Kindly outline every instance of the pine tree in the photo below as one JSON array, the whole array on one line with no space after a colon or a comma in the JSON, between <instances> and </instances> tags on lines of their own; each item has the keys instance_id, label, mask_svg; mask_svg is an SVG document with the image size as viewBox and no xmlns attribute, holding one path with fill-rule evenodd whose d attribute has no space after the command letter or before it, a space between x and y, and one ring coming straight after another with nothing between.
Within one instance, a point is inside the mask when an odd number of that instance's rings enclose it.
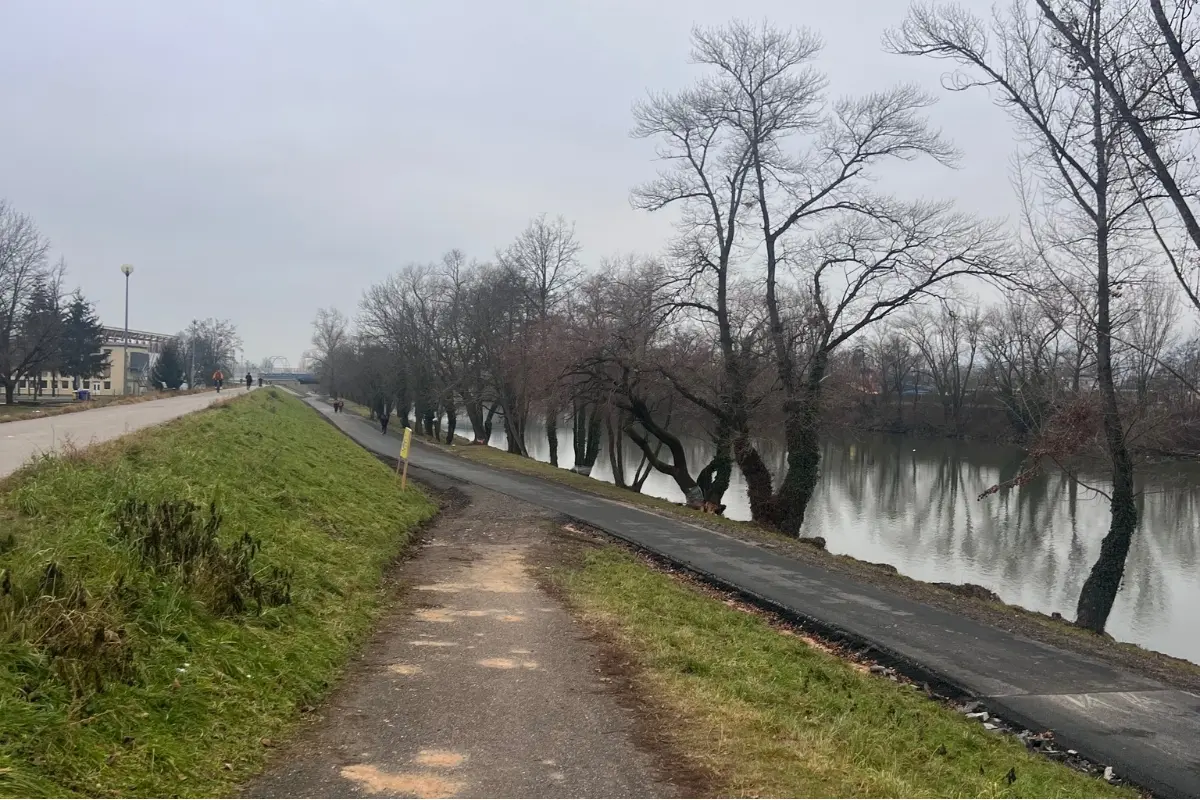
<instances>
[{"instance_id":1,"label":"pine tree","mask_svg":"<svg viewBox=\"0 0 1200 800\"><path fill-rule=\"evenodd\" d=\"M64 323L59 297L55 286L48 282L38 282L25 306L19 331L18 347L23 351L28 375L34 379L34 396L41 393L40 376L48 371L54 377L62 370L61 351ZM52 392L57 395L57 381L52 381Z\"/></svg>"},{"instance_id":2,"label":"pine tree","mask_svg":"<svg viewBox=\"0 0 1200 800\"><path fill-rule=\"evenodd\" d=\"M67 311L60 345L59 368L64 376L71 376L75 381L75 388L79 388L79 379L85 380L101 375L107 365L107 356L103 353L104 334L103 327L91 304L77 291L73 296Z\"/></svg>"},{"instance_id":3,"label":"pine tree","mask_svg":"<svg viewBox=\"0 0 1200 800\"><path fill-rule=\"evenodd\" d=\"M163 347L154 366L151 377L153 384L173 390L179 389L185 379L186 368L184 362L182 349L177 339L171 339Z\"/></svg>"}]
</instances>

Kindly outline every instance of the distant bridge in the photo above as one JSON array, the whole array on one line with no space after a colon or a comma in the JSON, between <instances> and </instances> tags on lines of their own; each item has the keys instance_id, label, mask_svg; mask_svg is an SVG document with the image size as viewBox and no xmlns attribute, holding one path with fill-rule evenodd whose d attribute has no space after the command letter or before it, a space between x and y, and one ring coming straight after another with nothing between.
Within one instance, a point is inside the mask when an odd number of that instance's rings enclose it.
<instances>
[{"instance_id":1,"label":"distant bridge","mask_svg":"<svg viewBox=\"0 0 1200 800\"><path fill-rule=\"evenodd\" d=\"M265 384L288 382L296 382L302 384L317 384L318 380L315 374L307 372L296 372L270 371L272 372L262 372L261 376Z\"/></svg>"}]
</instances>

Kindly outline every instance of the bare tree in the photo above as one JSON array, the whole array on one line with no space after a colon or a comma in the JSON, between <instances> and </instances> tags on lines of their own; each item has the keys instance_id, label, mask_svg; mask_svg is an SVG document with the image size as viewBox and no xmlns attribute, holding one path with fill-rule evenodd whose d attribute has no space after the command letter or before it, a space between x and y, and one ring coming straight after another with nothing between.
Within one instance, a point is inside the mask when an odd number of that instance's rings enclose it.
<instances>
[{"instance_id":1,"label":"bare tree","mask_svg":"<svg viewBox=\"0 0 1200 800\"><path fill-rule=\"evenodd\" d=\"M982 315L978 307L968 308L961 303L943 302L936 313L923 309L915 311L904 326L904 333L916 348L941 403L944 422L953 436L960 432L964 410L969 394L977 388L973 382L983 327Z\"/></svg>"},{"instance_id":2,"label":"bare tree","mask_svg":"<svg viewBox=\"0 0 1200 800\"><path fill-rule=\"evenodd\" d=\"M950 80L955 90L983 85L999 91L1001 101L1028 137L1027 159L1038 179L1033 192L1025 190L1025 220L1034 260L1056 287L1071 297L1080 286L1090 286L1096 315L1088 320L1094 338L1101 423L1111 467L1111 524L1099 557L1080 594L1076 624L1102 632L1123 576L1125 561L1137 524L1133 463L1114 374L1114 289L1131 280L1142 260L1131 239L1136 238L1134 218L1144 206L1136 175L1123 155L1128 151L1124 112L1114 108L1097 71L1080 73L1063 49L1053 26L1042 18L1030 19L1022 2L1015 2L1006 13L996 12L990 29L963 9L914 6L901 29L887 38L897 52L951 59L965 68ZM1075 30L1085 38L1088 57L1097 63L1103 62L1106 23L1100 0L1092 0ZM1062 444L1066 432L1086 437L1079 402L1068 406L1070 424L1054 421L1055 440ZM1080 295L1075 305L1077 312L1091 307Z\"/></svg>"},{"instance_id":3,"label":"bare tree","mask_svg":"<svg viewBox=\"0 0 1200 800\"><path fill-rule=\"evenodd\" d=\"M18 380L31 374L50 359L55 350L59 326L42 324L44 307L50 300L56 306L61 294L61 266L51 266L48 260L49 242L40 232L30 217L19 212L4 201L0 199L0 381L3 385L6 403L12 403Z\"/></svg>"},{"instance_id":4,"label":"bare tree","mask_svg":"<svg viewBox=\"0 0 1200 800\"><path fill-rule=\"evenodd\" d=\"M895 400L896 422L899 426L903 421L903 402L905 389L912 383L912 379L919 369L921 354L913 345L909 338L899 331L890 330L881 326L873 340L869 344L869 352L879 378L880 400L884 405L888 405L890 400Z\"/></svg>"},{"instance_id":5,"label":"bare tree","mask_svg":"<svg viewBox=\"0 0 1200 800\"><path fill-rule=\"evenodd\" d=\"M203 385L219 370L225 374L232 374L235 365L237 352L242 346L242 340L235 326L231 321L210 318L202 320L193 320L185 332L181 333L177 338L186 345L186 357L194 368L189 378L189 386Z\"/></svg>"},{"instance_id":6,"label":"bare tree","mask_svg":"<svg viewBox=\"0 0 1200 800\"><path fill-rule=\"evenodd\" d=\"M1197 80L1195 62L1200 32L1191 0L1148 0L1072 0L1053 4L1046 0L1035 2L1054 38L1053 43L1084 69L1128 137L1122 141L1122 157L1130 160L1129 171L1144 187L1139 196L1164 253L1193 307L1200 309L1194 254L1200 249L1200 222L1193 206L1196 193L1194 161L1190 156L1200 116L1200 84ZM1163 197L1193 255L1185 259L1187 248L1168 233L1171 226L1161 218Z\"/></svg>"},{"instance_id":7,"label":"bare tree","mask_svg":"<svg viewBox=\"0 0 1200 800\"><path fill-rule=\"evenodd\" d=\"M543 331L552 315L559 312L568 292L579 282L582 271L578 258L581 247L575 237L574 226L569 224L560 216L549 222L544 213L534 219L508 248L496 255L500 267L513 273L523 288L530 308L530 315ZM551 390L545 412L545 422L552 466L558 466L558 447L557 430L560 408Z\"/></svg>"},{"instance_id":8,"label":"bare tree","mask_svg":"<svg viewBox=\"0 0 1200 800\"><path fill-rule=\"evenodd\" d=\"M338 371L339 363L348 344L348 321L344 314L335 308L318 309L313 325L312 345L315 349L314 354L317 369L325 383L331 396L337 397L339 392Z\"/></svg>"}]
</instances>

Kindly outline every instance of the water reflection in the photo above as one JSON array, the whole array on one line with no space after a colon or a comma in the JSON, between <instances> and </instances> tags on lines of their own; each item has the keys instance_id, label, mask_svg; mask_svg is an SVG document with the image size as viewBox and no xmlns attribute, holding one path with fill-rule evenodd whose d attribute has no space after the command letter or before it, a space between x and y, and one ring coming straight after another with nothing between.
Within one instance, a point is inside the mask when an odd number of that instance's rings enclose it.
<instances>
[{"instance_id":1,"label":"water reflection","mask_svg":"<svg viewBox=\"0 0 1200 800\"><path fill-rule=\"evenodd\" d=\"M1107 499L1058 473L1046 474L1017 489L1007 490L981 501L975 498L988 486L1015 476L1023 463L1020 449L964 442L870 435L841 435L824 442L821 483L806 523L805 534L824 536L831 551L870 561L891 563L904 574L922 580L980 584L998 593L1005 601L1046 613L1057 611L1069 617L1108 526ZM1131 549L1124 582L1109 622L1109 632L1115 637L1200 663L1200 573L1197 569L1200 544L1200 464L1175 464L1141 468L1139 504L1141 527ZM736 469L726 499L728 517L749 519L745 485ZM646 493L681 503L683 497L669 478L654 471L643 486ZM528 446L532 457L547 462L549 453L543 430L530 425ZM703 440L687 441L689 463L703 464L711 453ZM573 466L570 428L560 429L560 467ZM778 475L786 455L781 446L765 445L762 454ZM596 479L613 482L605 448L591 475ZM626 450L626 464L636 464L639 454L630 444ZM503 432L498 430L490 444L505 447ZM1103 486L1101 476L1085 476L1087 482Z\"/></svg>"}]
</instances>

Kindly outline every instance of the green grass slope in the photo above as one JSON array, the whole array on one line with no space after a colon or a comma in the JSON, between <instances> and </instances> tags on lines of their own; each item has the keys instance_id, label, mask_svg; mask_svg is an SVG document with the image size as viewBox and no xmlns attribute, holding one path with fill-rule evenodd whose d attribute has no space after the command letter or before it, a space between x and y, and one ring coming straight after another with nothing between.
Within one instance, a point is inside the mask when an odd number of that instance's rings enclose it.
<instances>
[{"instance_id":1,"label":"green grass slope","mask_svg":"<svg viewBox=\"0 0 1200 800\"><path fill-rule=\"evenodd\" d=\"M393 474L295 399L277 390L265 390L169 424L90 449L37 463L6 480L0 493L0 794L8 796L74 795L117 796L227 795L265 760L264 742L285 734L304 706L318 701L370 628L384 597L381 587L384 570L436 506L414 488L401 494Z\"/></svg>"}]
</instances>

